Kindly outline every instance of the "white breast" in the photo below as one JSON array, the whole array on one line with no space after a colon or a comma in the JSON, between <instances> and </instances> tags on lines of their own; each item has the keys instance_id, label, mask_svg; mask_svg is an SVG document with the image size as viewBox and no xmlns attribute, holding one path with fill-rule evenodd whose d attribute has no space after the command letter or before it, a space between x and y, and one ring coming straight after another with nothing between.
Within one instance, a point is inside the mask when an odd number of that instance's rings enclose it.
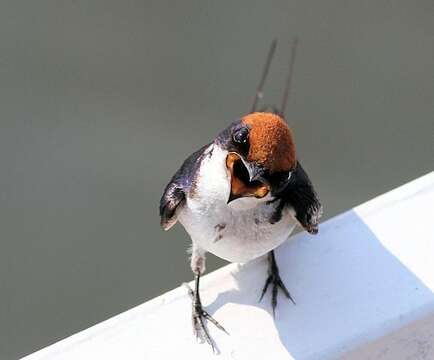
<instances>
[{"instance_id":1,"label":"white breast","mask_svg":"<svg viewBox=\"0 0 434 360\"><path fill-rule=\"evenodd\" d=\"M178 219L192 238L193 243L203 249L229 261L236 262L245 262L265 254L281 244L286 240L296 225L292 210L284 210L282 220L274 224L269 224L269 219L277 203L271 204L266 203L270 198L259 199L251 198L240 198L227 204L230 191L230 176L226 167L226 160L227 152L216 145L210 145L202 162L194 191L187 199L186 204L178 215Z\"/></svg>"}]
</instances>

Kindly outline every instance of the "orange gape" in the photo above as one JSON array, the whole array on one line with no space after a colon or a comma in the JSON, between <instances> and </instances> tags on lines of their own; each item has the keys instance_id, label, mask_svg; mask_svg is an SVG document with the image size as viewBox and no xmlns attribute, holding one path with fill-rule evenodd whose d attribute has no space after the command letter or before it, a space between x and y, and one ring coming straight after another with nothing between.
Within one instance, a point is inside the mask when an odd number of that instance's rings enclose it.
<instances>
[{"instance_id":1,"label":"orange gape","mask_svg":"<svg viewBox=\"0 0 434 360\"><path fill-rule=\"evenodd\" d=\"M282 118L276 114L270 113L255 112L247 115L242 119L242 123L249 126L249 152L247 158L248 162L255 162L262 165L272 173L277 172L288 171L295 167L296 161L295 145L292 132Z\"/></svg>"},{"instance_id":2,"label":"orange gape","mask_svg":"<svg viewBox=\"0 0 434 360\"><path fill-rule=\"evenodd\" d=\"M269 191L268 187L264 184L260 183L253 185L246 184L235 176L233 169L236 161L242 161L239 156L235 153L232 152L227 155L226 161L226 166L230 173L231 179L231 190L233 195L237 195L245 197L246 196L253 196L257 198L261 198L267 195Z\"/></svg>"}]
</instances>

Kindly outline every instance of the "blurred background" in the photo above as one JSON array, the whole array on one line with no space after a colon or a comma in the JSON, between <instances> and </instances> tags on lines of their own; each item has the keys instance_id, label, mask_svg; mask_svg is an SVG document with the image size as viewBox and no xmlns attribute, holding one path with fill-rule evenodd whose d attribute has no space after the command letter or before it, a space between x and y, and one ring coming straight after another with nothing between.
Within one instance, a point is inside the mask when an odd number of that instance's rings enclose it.
<instances>
[{"instance_id":1,"label":"blurred background","mask_svg":"<svg viewBox=\"0 0 434 360\"><path fill-rule=\"evenodd\" d=\"M23 2L3 0L0 4L0 359L12 359L29 353L145 301L192 278L187 260L188 236L179 225L166 234L159 228L158 205L162 190L187 155L215 137L219 130L248 111L270 41L277 36L279 45L266 87L265 104L280 103L292 39L296 34L300 39L287 118L295 133L299 156L315 185L325 207L325 219L429 172L434 169L434 4L432 0L403 1L154 1L62 0ZM223 265L224 261L208 256L208 271Z\"/></svg>"}]
</instances>

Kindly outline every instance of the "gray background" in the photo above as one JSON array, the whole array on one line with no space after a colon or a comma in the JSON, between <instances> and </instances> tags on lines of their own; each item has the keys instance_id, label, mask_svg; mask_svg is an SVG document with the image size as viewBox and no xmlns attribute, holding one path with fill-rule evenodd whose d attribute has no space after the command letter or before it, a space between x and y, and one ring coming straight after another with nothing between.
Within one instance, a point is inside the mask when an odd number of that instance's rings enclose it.
<instances>
[{"instance_id":1,"label":"gray background","mask_svg":"<svg viewBox=\"0 0 434 360\"><path fill-rule=\"evenodd\" d=\"M279 103L289 54L289 42L296 33L300 39L288 119L296 134L299 154L325 205L325 219L434 169L434 4L432 0L401 1L83 1L1 1L0 8L0 359L17 358L127 309L191 279L186 252L190 240L179 226L167 233L160 230L157 206L163 187L186 156L201 145L211 140L222 127L247 112L271 38L278 37L280 44L266 91L266 103ZM224 263L210 255L208 262L209 271Z\"/></svg>"}]
</instances>

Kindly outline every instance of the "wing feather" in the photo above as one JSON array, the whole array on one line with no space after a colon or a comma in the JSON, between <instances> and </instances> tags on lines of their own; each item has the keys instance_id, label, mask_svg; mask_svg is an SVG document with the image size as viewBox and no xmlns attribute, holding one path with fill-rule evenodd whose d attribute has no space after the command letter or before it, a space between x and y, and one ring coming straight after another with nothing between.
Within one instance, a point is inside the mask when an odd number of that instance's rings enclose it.
<instances>
[{"instance_id":1,"label":"wing feather","mask_svg":"<svg viewBox=\"0 0 434 360\"><path fill-rule=\"evenodd\" d=\"M211 145L209 144L203 147L189 156L174 175L166 187L160 201L159 211L161 220L161 225L165 231L169 229L177 222L177 211L185 204L186 198L190 192L194 184L201 161L206 153L206 149Z\"/></svg>"},{"instance_id":2,"label":"wing feather","mask_svg":"<svg viewBox=\"0 0 434 360\"><path fill-rule=\"evenodd\" d=\"M297 162L296 168L293 172L290 180L287 186L278 196L281 201L272 218L272 222L276 222L279 221L282 215L282 210L285 206L289 206L294 209L296 219L305 230L312 234L316 234L318 231L319 220L322 214L322 206L315 190L307 174L299 162Z\"/></svg>"}]
</instances>

